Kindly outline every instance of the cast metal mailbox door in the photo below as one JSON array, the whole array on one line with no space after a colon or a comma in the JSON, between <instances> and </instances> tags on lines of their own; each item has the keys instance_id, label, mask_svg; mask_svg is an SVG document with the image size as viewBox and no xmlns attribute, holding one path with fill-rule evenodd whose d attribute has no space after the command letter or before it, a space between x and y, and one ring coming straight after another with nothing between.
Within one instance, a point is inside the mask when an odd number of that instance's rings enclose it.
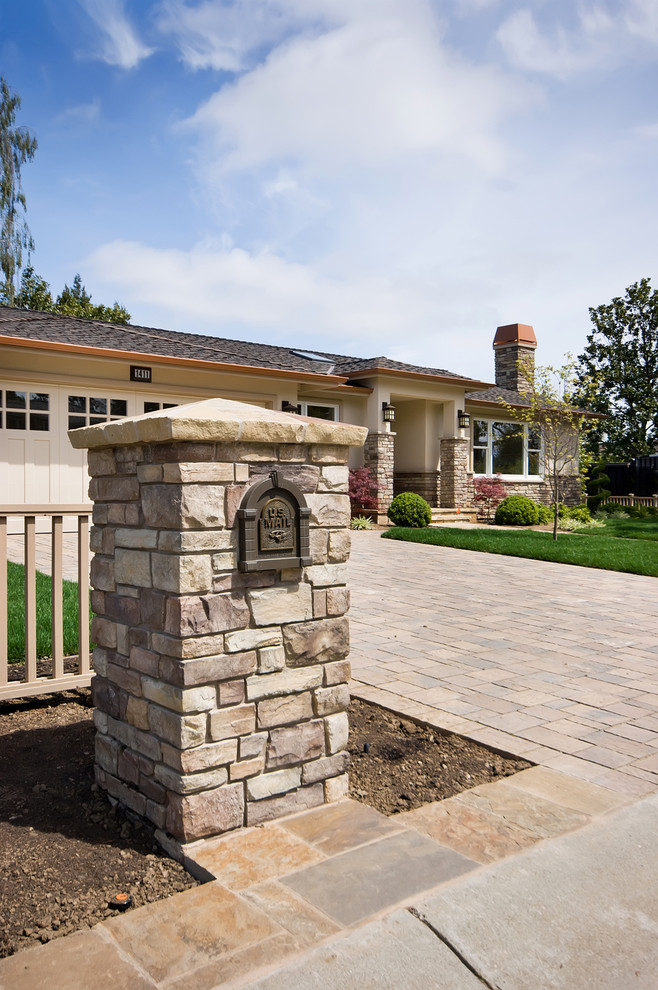
<instances>
[{"instance_id":1,"label":"cast metal mailbox door","mask_svg":"<svg viewBox=\"0 0 658 990\"><path fill-rule=\"evenodd\" d=\"M239 524L239 570L247 572L265 570L278 570L308 566L312 563L309 544L309 528L310 510L302 493L298 486L284 478L280 471L273 471L269 476L248 489L237 512Z\"/></svg>"}]
</instances>

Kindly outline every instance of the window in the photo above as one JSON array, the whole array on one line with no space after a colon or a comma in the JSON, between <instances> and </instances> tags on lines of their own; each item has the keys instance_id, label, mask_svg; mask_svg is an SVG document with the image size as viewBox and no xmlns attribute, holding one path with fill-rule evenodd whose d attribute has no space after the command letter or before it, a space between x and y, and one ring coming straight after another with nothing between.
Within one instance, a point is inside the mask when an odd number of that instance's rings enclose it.
<instances>
[{"instance_id":1,"label":"window","mask_svg":"<svg viewBox=\"0 0 658 990\"><path fill-rule=\"evenodd\" d=\"M302 402L300 405L300 414L306 416L332 421L338 421L339 417L338 412L338 405L323 404L311 402L311 403Z\"/></svg>"},{"instance_id":2,"label":"window","mask_svg":"<svg viewBox=\"0 0 658 990\"><path fill-rule=\"evenodd\" d=\"M17 430L28 430L34 432L49 432L49 403L50 397L48 393L8 390L0 391L0 428L4 425L6 429Z\"/></svg>"},{"instance_id":3,"label":"window","mask_svg":"<svg viewBox=\"0 0 658 990\"><path fill-rule=\"evenodd\" d=\"M68 395L68 429L75 429L89 425L95 425L127 416L127 399L113 399L105 397L80 395Z\"/></svg>"},{"instance_id":4,"label":"window","mask_svg":"<svg viewBox=\"0 0 658 990\"><path fill-rule=\"evenodd\" d=\"M541 430L536 426L515 422L484 420L475 420L473 426L473 472L477 475L491 475L498 474L509 477L528 477L539 476L541 471Z\"/></svg>"},{"instance_id":5,"label":"window","mask_svg":"<svg viewBox=\"0 0 658 990\"><path fill-rule=\"evenodd\" d=\"M148 413L165 409L177 407L178 403L163 403L152 401L144 401L144 413Z\"/></svg>"}]
</instances>

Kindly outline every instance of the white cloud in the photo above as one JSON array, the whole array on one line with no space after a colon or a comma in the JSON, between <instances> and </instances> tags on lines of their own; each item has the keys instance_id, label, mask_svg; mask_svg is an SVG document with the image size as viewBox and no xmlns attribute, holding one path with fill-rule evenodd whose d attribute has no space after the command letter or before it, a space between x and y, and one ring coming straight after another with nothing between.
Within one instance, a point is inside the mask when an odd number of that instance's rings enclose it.
<instances>
[{"instance_id":1,"label":"white cloud","mask_svg":"<svg viewBox=\"0 0 658 990\"><path fill-rule=\"evenodd\" d=\"M290 4L282 0L242 0L238 3L209 0L193 5L182 0L164 0L156 16L157 24L162 33L173 37L184 63L193 70L210 69L237 72L248 66L252 52L259 47L279 42L299 19L291 18Z\"/></svg>"},{"instance_id":2,"label":"white cloud","mask_svg":"<svg viewBox=\"0 0 658 990\"><path fill-rule=\"evenodd\" d=\"M339 337L380 338L399 326L404 315L416 310L407 289L394 287L386 278L372 277L350 280L328 277L307 265L291 262L268 252L253 255L240 248L223 248L201 243L190 251L158 249L134 242L115 241L99 248L85 262L85 267L96 280L107 280L119 286L128 303L162 307L185 321L188 326L211 326L221 333L227 327L265 328L283 334L300 334L318 336L333 334Z\"/></svg>"},{"instance_id":3,"label":"white cloud","mask_svg":"<svg viewBox=\"0 0 658 990\"><path fill-rule=\"evenodd\" d=\"M625 19L626 26L630 34L637 36L643 40L658 45L658 6L654 0L631 0Z\"/></svg>"},{"instance_id":4,"label":"white cloud","mask_svg":"<svg viewBox=\"0 0 658 990\"><path fill-rule=\"evenodd\" d=\"M504 147L497 134L498 124L512 111L528 103L530 91L521 83L492 66L475 66L443 44L431 8L424 0L357 5L339 26L311 35L301 32L280 45L262 62L232 85L221 87L187 123L200 131L205 141L207 176L279 162L292 162L319 175L350 166L378 168L404 156L453 155L475 161L483 169L499 168L504 158Z\"/></svg>"},{"instance_id":5,"label":"white cloud","mask_svg":"<svg viewBox=\"0 0 658 990\"><path fill-rule=\"evenodd\" d=\"M64 126L88 125L94 123L99 119L100 113L100 101L97 98L89 103L81 104L67 108L55 117L55 123Z\"/></svg>"},{"instance_id":6,"label":"white cloud","mask_svg":"<svg viewBox=\"0 0 658 990\"><path fill-rule=\"evenodd\" d=\"M584 15L577 30L569 32L558 23L550 37L545 25L539 25L530 9L519 9L503 23L496 34L510 63L523 70L551 75L563 80L578 72L588 69L598 64L609 50L601 35L605 35L611 26L609 18L600 12L590 8Z\"/></svg>"},{"instance_id":7,"label":"white cloud","mask_svg":"<svg viewBox=\"0 0 658 990\"><path fill-rule=\"evenodd\" d=\"M641 125L634 128L634 132L643 138L646 138L652 140L658 139L658 123L653 123L651 124Z\"/></svg>"},{"instance_id":8,"label":"white cloud","mask_svg":"<svg viewBox=\"0 0 658 990\"><path fill-rule=\"evenodd\" d=\"M134 68L145 58L151 55L154 49L148 47L142 43L124 11L124 0L79 0L80 4L101 31L100 47L96 56L107 63L127 70Z\"/></svg>"}]
</instances>

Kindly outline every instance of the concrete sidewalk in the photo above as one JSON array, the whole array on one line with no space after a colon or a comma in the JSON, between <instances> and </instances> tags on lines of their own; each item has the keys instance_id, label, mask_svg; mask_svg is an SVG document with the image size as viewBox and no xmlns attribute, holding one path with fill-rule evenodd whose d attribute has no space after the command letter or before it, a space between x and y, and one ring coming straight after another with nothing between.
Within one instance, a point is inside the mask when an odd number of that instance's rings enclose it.
<instances>
[{"instance_id":1,"label":"concrete sidewalk","mask_svg":"<svg viewBox=\"0 0 658 990\"><path fill-rule=\"evenodd\" d=\"M655 986L658 975L658 897L655 844L658 821L658 795L624 808L615 793L543 768L531 768L507 780L468 791L484 808L453 798L389 820L369 807L347 800L189 847L192 868L211 879L204 885L99 924L94 929L0 960L0 990L102 990L106 989L211 990L218 987L301 988L444 988L451 990L504 986L513 990L560 987L576 990Z\"/></svg>"}]
</instances>

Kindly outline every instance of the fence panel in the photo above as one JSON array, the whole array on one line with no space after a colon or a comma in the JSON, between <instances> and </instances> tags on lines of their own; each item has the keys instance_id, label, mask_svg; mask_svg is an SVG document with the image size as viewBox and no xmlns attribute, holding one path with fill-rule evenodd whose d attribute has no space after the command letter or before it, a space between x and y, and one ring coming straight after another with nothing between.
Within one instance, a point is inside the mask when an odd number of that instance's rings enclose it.
<instances>
[{"instance_id":1,"label":"fence panel","mask_svg":"<svg viewBox=\"0 0 658 990\"><path fill-rule=\"evenodd\" d=\"M91 679L89 628L89 521L91 509L88 505L0 506L0 699L26 697L90 685ZM22 664L10 663L8 657L8 639L10 614L8 604L7 561L21 556L25 574L24 593L24 631L25 657ZM71 576L72 563L69 559L72 548L64 545L64 517L77 517L77 582L78 586L77 621L78 632L77 655L65 657L63 609L64 602L63 587L65 571ZM51 624L52 640L51 657L38 658L37 639L37 567L49 571L51 576ZM42 557L37 550L36 523L37 517L47 517L51 522L50 554ZM7 535L8 518L22 520L23 538L22 554L17 553L20 537ZM23 675L16 679L17 670Z\"/></svg>"},{"instance_id":2,"label":"fence panel","mask_svg":"<svg viewBox=\"0 0 658 990\"><path fill-rule=\"evenodd\" d=\"M640 506L658 508L658 495L646 497L639 497L632 494L621 496L611 496L605 500L605 504L615 504L624 507L631 507Z\"/></svg>"}]
</instances>

